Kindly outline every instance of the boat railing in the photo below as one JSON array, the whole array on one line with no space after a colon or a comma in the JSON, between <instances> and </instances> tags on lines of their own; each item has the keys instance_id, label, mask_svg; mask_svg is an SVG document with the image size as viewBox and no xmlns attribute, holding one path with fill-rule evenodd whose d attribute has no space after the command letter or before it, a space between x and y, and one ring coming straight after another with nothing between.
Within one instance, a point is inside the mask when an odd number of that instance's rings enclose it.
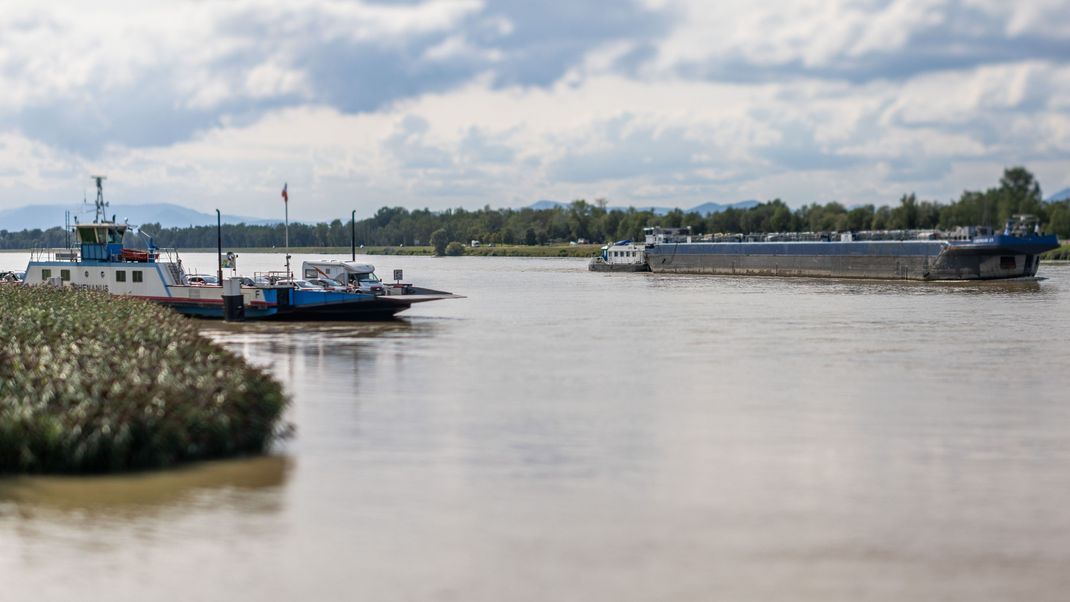
<instances>
[{"instance_id":1,"label":"boat railing","mask_svg":"<svg viewBox=\"0 0 1070 602\"><path fill-rule=\"evenodd\" d=\"M45 262L53 260L53 254L51 249L47 248L40 248L35 245L31 250L30 255L30 262Z\"/></svg>"},{"instance_id":2,"label":"boat railing","mask_svg":"<svg viewBox=\"0 0 1070 602\"><path fill-rule=\"evenodd\" d=\"M174 284L179 285L183 285L187 284L186 276L182 265L182 261L176 248L157 248L156 262L160 263L164 263Z\"/></svg>"},{"instance_id":3,"label":"boat railing","mask_svg":"<svg viewBox=\"0 0 1070 602\"><path fill-rule=\"evenodd\" d=\"M156 254L158 258L162 258L168 262L179 264L181 264L181 260L178 252L176 248L156 248Z\"/></svg>"},{"instance_id":4,"label":"boat railing","mask_svg":"<svg viewBox=\"0 0 1070 602\"><path fill-rule=\"evenodd\" d=\"M75 249L61 248L39 247L36 246L31 249L30 256L30 261L35 262L70 261L78 261L79 257L79 252Z\"/></svg>"},{"instance_id":5,"label":"boat railing","mask_svg":"<svg viewBox=\"0 0 1070 602\"><path fill-rule=\"evenodd\" d=\"M285 271L269 271L265 272L254 272L253 277L258 286L268 285L273 287L278 281L292 280L292 274Z\"/></svg>"}]
</instances>

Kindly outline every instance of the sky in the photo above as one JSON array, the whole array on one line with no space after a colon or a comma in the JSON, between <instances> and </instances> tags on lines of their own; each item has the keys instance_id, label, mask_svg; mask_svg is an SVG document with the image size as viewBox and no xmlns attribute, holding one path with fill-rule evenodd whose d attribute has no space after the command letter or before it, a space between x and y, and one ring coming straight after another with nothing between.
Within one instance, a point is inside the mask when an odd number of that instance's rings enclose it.
<instances>
[{"instance_id":1,"label":"sky","mask_svg":"<svg viewBox=\"0 0 1070 602\"><path fill-rule=\"evenodd\" d=\"M370 214L383 205L425 208L523 207L538 200L607 199L611 205L695 206L701 203L780 198L793 207L814 202L894 204L905 192L945 202L968 190L995 186L1004 166L1025 165L1037 175L1046 195L1070 186L1070 0L788 0L776 2L685 0L543 0L341 1L337 0L81 2L4 0L0 8L0 209L80 200L95 173L107 174L106 197L116 203L175 202L199 210L271 218L282 214L281 188L288 182L291 216L305 221Z\"/></svg>"}]
</instances>

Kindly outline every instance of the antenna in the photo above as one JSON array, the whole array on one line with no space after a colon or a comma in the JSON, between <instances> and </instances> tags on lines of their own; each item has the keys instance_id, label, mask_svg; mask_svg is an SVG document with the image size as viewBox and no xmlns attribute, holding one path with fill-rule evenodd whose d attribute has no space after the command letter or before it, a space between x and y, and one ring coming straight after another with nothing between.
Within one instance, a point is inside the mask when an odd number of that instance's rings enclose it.
<instances>
[{"instance_id":1,"label":"antenna","mask_svg":"<svg viewBox=\"0 0 1070 602\"><path fill-rule=\"evenodd\" d=\"M103 175L91 175L91 179L95 180L97 188L97 196L95 202L95 207L96 215L94 219L94 223L106 222L106 217L105 210L111 205L103 200L102 183L107 177Z\"/></svg>"}]
</instances>

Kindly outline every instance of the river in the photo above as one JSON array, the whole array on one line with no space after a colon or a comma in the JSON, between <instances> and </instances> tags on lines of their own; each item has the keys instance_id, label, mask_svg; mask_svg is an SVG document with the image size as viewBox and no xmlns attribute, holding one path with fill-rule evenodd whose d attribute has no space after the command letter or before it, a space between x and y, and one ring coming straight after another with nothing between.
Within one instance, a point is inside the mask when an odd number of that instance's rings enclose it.
<instances>
[{"instance_id":1,"label":"river","mask_svg":"<svg viewBox=\"0 0 1070 602\"><path fill-rule=\"evenodd\" d=\"M4 600L294 600L607 601L694 600L1065 600L1070 586L1070 265L1042 265L1040 283L939 284L667 275L587 273L582 259L372 257L381 276L402 267L408 280L468 297L416 306L391 323L200 325L205 334L278 376L293 398L287 416L297 433L267 458L207 463L172 471L106 478L23 478L0 480L0 581ZM276 269L277 256L239 256L242 272ZM188 255L186 265L214 273L214 255ZM0 253L0 270L25 267L26 255Z\"/></svg>"}]
</instances>

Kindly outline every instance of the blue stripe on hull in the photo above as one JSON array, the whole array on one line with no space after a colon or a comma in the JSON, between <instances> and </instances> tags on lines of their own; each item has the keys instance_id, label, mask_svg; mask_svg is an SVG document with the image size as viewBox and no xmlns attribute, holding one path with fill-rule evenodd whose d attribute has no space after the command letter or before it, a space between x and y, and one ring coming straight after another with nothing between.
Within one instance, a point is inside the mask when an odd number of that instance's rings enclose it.
<instances>
[{"instance_id":1,"label":"blue stripe on hull","mask_svg":"<svg viewBox=\"0 0 1070 602\"><path fill-rule=\"evenodd\" d=\"M220 319L224 319L224 306L189 305L170 303L163 303L163 305L170 307L176 311L185 315L205 318ZM276 308L270 308L256 309L245 306L245 319L263 319L273 317L276 313Z\"/></svg>"}]
</instances>

